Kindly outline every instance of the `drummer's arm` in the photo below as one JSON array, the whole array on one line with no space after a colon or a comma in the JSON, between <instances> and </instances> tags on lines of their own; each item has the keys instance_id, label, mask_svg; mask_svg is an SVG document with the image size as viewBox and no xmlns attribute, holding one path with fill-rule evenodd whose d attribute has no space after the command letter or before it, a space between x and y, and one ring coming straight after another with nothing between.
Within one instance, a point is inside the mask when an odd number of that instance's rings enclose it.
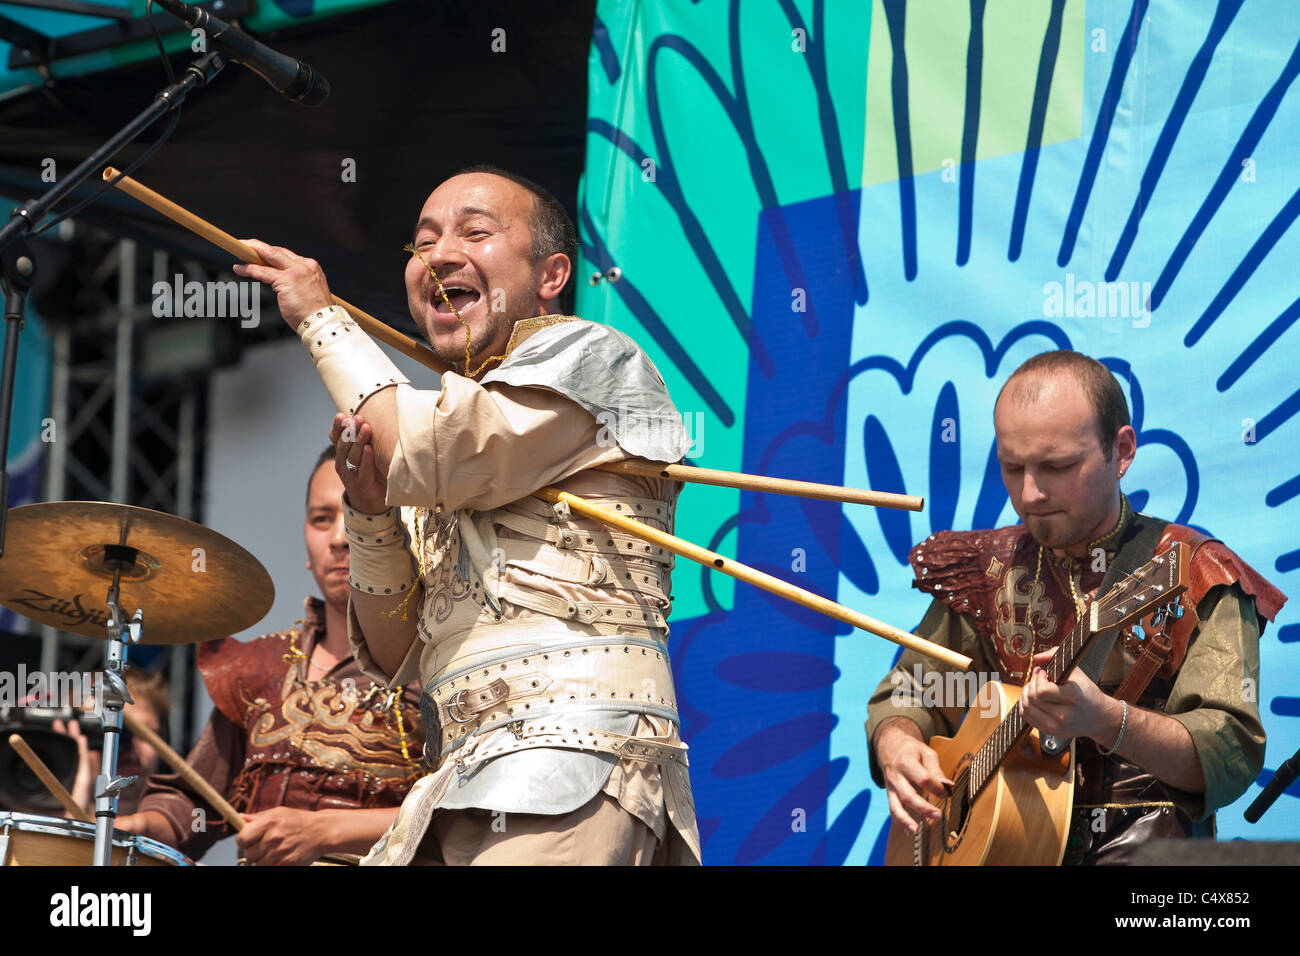
<instances>
[{"instance_id":1,"label":"drummer's arm","mask_svg":"<svg viewBox=\"0 0 1300 956\"><path fill-rule=\"evenodd\" d=\"M178 774L154 774L149 779L137 813L117 818L116 827L141 834L175 847L196 860L217 841L230 835L230 831L219 814ZM244 731L218 709L214 709L198 740L185 761L219 793L228 797L238 770L244 766Z\"/></svg>"},{"instance_id":2,"label":"drummer's arm","mask_svg":"<svg viewBox=\"0 0 1300 956\"><path fill-rule=\"evenodd\" d=\"M118 817L115 822L115 829L142 836L174 847L179 844L180 838L170 821L161 812L154 810L146 810Z\"/></svg>"},{"instance_id":3,"label":"drummer's arm","mask_svg":"<svg viewBox=\"0 0 1300 956\"><path fill-rule=\"evenodd\" d=\"M342 853L364 854L384 835L397 813L397 808L303 810L286 807L276 807L253 815L244 814L246 823L237 840L241 855L254 865L306 865L327 854Z\"/></svg>"}]
</instances>

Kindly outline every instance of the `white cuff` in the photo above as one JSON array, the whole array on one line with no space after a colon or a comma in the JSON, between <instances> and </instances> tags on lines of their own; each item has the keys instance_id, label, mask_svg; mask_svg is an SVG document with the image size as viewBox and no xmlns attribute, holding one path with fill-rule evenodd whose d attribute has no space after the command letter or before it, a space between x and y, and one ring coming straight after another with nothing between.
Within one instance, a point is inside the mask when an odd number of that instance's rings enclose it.
<instances>
[{"instance_id":1,"label":"white cuff","mask_svg":"<svg viewBox=\"0 0 1300 956\"><path fill-rule=\"evenodd\" d=\"M345 531L349 544L350 583L355 590L368 594L384 595L407 593L415 584L419 576L406 545L405 530L398 521L398 510L394 508L377 515L370 515L356 510L344 502Z\"/></svg>"},{"instance_id":2,"label":"white cuff","mask_svg":"<svg viewBox=\"0 0 1300 956\"><path fill-rule=\"evenodd\" d=\"M341 307L334 305L311 315L299 325L297 332L313 358L318 372L337 409L351 416L371 394L391 385L409 384L409 380Z\"/></svg>"}]
</instances>

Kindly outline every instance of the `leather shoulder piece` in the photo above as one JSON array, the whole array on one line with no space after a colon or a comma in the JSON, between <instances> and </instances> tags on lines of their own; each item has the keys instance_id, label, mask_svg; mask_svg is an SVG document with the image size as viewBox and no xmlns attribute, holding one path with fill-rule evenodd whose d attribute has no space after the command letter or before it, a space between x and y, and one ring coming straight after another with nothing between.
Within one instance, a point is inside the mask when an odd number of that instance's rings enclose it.
<instances>
[{"instance_id":1,"label":"leather shoulder piece","mask_svg":"<svg viewBox=\"0 0 1300 956\"><path fill-rule=\"evenodd\" d=\"M1158 555L1177 542L1187 544L1192 553L1189 586L1182 600L1183 617L1170 623L1168 632L1172 647L1171 655L1159 672L1161 678L1169 679L1178 671L1185 657L1191 635L1200 623L1196 610L1204 596L1216 586L1238 584L1244 593L1253 599L1260 617L1271 622L1288 598L1220 541L1188 527L1170 523L1166 526L1155 551Z\"/></svg>"},{"instance_id":2,"label":"leather shoulder piece","mask_svg":"<svg viewBox=\"0 0 1300 956\"><path fill-rule=\"evenodd\" d=\"M909 555L915 578L911 586L929 593L956 611L964 612L980 604L980 596L990 588L1000 585L1003 568L1012 558L1017 546L1025 532L1022 526L1011 526L994 530L956 531L937 532L913 548Z\"/></svg>"},{"instance_id":3,"label":"leather shoulder piece","mask_svg":"<svg viewBox=\"0 0 1300 956\"><path fill-rule=\"evenodd\" d=\"M257 693L251 691L268 683L279 686L289 665L283 658L291 646L289 630L268 635L246 642L227 637L200 645L196 657L196 663L215 706L238 726L244 726L247 700Z\"/></svg>"},{"instance_id":4,"label":"leather shoulder piece","mask_svg":"<svg viewBox=\"0 0 1300 956\"><path fill-rule=\"evenodd\" d=\"M1176 542L1186 543L1192 551L1191 573L1188 592L1189 603L1194 608L1214 586L1238 584L1245 593L1254 599L1260 617L1272 622L1288 597L1238 556L1222 542L1185 526L1169 524L1164 532L1156 553L1162 552Z\"/></svg>"}]
</instances>

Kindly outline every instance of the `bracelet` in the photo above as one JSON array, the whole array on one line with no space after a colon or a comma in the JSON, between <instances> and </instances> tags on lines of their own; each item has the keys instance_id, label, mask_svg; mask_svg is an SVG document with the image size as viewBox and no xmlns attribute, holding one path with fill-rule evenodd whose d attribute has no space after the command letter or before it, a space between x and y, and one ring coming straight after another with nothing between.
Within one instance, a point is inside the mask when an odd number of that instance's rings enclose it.
<instances>
[{"instance_id":1,"label":"bracelet","mask_svg":"<svg viewBox=\"0 0 1300 956\"><path fill-rule=\"evenodd\" d=\"M1098 751L1104 755L1113 754L1119 747L1124 737L1126 730L1129 710L1127 701L1123 701L1123 713L1121 727L1117 737L1112 747L1108 750L1098 745Z\"/></svg>"}]
</instances>

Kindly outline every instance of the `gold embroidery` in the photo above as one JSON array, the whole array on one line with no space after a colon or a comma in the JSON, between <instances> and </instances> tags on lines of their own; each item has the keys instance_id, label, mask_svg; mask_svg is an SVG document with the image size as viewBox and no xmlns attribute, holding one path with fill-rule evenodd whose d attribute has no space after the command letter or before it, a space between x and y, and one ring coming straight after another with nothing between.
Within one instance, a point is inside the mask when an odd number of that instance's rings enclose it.
<instances>
[{"instance_id":1,"label":"gold embroidery","mask_svg":"<svg viewBox=\"0 0 1300 956\"><path fill-rule=\"evenodd\" d=\"M279 716L285 721L279 727L276 715L266 701L257 700L265 709L250 729L250 741L255 747L264 748L286 740L306 753L317 763L339 773L359 769L381 778L409 776L410 768L393 753L393 729L368 707L358 716L357 709L367 704L370 698L360 696L353 690L340 688L331 681L314 684L301 683L292 668L285 673Z\"/></svg>"},{"instance_id":2,"label":"gold embroidery","mask_svg":"<svg viewBox=\"0 0 1300 956\"><path fill-rule=\"evenodd\" d=\"M1002 586L997 590L994 599L997 614L996 633L1013 655L1022 657L1030 654L1037 643L1047 641L1055 632L1058 623L1051 602L1045 598L1042 582L1034 581L1027 588L1022 585L1028 570L1016 565L1007 570Z\"/></svg>"},{"instance_id":3,"label":"gold embroidery","mask_svg":"<svg viewBox=\"0 0 1300 956\"><path fill-rule=\"evenodd\" d=\"M507 357L520 343L520 335L526 335L538 329L579 320L575 317L553 314L549 315L519 320L515 324L506 349Z\"/></svg>"}]
</instances>

